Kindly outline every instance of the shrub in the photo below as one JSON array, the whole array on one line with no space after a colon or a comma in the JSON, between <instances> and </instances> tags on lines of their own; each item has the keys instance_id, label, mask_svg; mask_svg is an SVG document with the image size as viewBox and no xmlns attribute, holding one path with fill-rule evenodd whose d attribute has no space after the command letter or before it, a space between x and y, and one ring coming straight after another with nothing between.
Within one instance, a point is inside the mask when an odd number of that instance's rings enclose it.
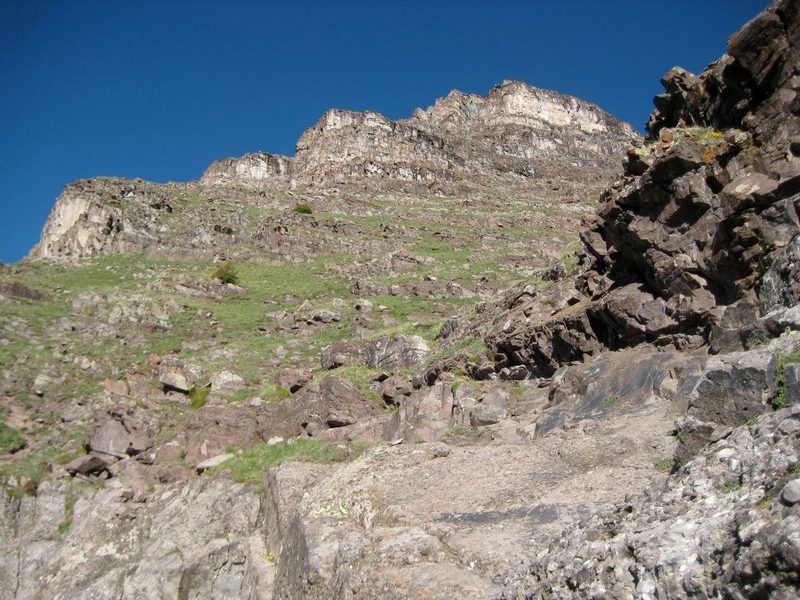
<instances>
[{"instance_id":1,"label":"shrub","mask_svg":"<svg viewBox=\"0 0 800 600\"><path fill-rule=\"evenodd\" d=\"M212 275L214 278L225 284L238 284L238 273L233 263L227 261L219 264L215 269Z\"/></svg>"},{"instance_id":2,"label":"shrub","mask_svg":"<svg viewBox=\"0 0 800 600\"><path fill-rule=\"evenodd\" d=\"M306 204L301 203L294 206L293 211L299 214L312 214L313 212L312 208Z\"/></svg>"}]
</instances>

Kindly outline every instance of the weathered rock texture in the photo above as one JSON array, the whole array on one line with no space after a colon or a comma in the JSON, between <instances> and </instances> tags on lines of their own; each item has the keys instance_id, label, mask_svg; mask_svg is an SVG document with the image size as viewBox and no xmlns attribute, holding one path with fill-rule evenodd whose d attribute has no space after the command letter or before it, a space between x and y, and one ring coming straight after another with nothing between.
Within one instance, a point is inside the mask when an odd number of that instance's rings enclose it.
<instances>
[{"instance_id":1,"label":"weathered rock texture","mask_svg":"<svg viewBox=\"0 0 800 600\"><path fill-rule=\"evenodd\" d=\"M484 97L454 91L426 110L418 109L409 120L394 122L376 113L359 113L337 110L328 111L318 123L303 134L298 143L293 173L298 182L309 185L341 184L362 178L374 178L395 186L402 181L443 182L480 174L513 173L527 177L556 172L559 168L592 167L615 170L617 158L638 136L629 126L618 121L595 106L574 98L507 80L495 87Z\"/></svg>"},{"instance_id":2,"label":"weathered rock texture","mask_svg":"<svg viewBox=\"0 0 800 600\"><path fill-rule=\"evenodd\" d=\"M271 574L263 538L256 532L261 509L259 496L250 489L227 482L199 479L179 488L167 488L146 503L120 503L117 491L109 490L88 495L72 490L66 482L43 485L35 497L10 498L0 489L0 578L6 584L0 587L0 597L4 600L62 599L81 598L94 600L128 598L270 598Z\"/></svg>"},{"instance_id":3,"label":"weathered rock texture","mask_svg":"<svg viewBox=\"0 0 800 600\"><path fill-rule=\"evenodd\" d=\"M200 182L213 185L237 184L255 187L263 187L288 182L290 170L291 159L283 156L264 153L251 153L238 158L230 158L216 161L209 166L200 178Z\"/></svg>"},{"instance_id":4,"label":"weathered rock texture","mask_svg":"<svg viewBox=\"0 0 800 600\"><path fill-rule=\"evenodd\" d=\"M558 598L795 598L800 588L800 523L798 485L800 407L764 416L750 426L739 427L668 479L608 511L598 514L567 529L531 562L525 574L507 584L501 598L553 599Z\"/></svg>"}]
</instances>

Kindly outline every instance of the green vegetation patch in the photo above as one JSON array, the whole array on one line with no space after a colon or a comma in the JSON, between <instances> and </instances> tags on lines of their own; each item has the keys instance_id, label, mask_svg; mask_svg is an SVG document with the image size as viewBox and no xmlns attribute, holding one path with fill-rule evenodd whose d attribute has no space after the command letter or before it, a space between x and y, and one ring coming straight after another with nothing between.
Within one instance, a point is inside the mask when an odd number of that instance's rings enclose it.
<instances>
[{"instance_id":1,"label":"green vegetation patch","mask_svg":"<svg viewBox=\"0 0 800 600\"><path fill-rule=\"evenodd\" d=\"M247 449L215 468L211 472L229 471L237 482L256 484L260 482L264 472L271 467L290 461L300 461L327 464L345 461L356 457L362 450L360 446L356 445L345 447L329 444L319 440L307 438L300 438L289 442L271 445L261 444Z\"/></svg>"},{"instance_id":2,"label":"green vegetation patch","mask_svg":"<svg viewBox=\"0 0 800 600\"><path fill-rule=\"evenodd\" d=\"M314 213L312 209L309 205L302 203L296 204L293 209L293 212L300 214L307 214L309 215Z\"/></svg>"},{"instance_id":3,"label":"green vegetation patch","mask_svg":"<svg viewBox=\"0 0 800 600\"><path fill-rule=\"evenodd\" d=\"M74 508L76 501L75 494L69 493L64 497L64 503L65 515L63 520L58 526L58 532L62 535L68 532L71 527L74 515Z\"/></svg>"},{"instance_id":4,"label":"green vegetation patch","mask_svg":"<svg viewBox=\"0 0 800 600\"><path fill-rule=\"evenodd\" d=\"M654 463L654 466L657 471L664 472L671 472L674 466L674 460L671 458L662 458Z\"/></svg>"},{"instance_id":5,"label":"green vegetation patch","mask_svg":"<svg viewBox=\"0 0 800 600\"><path fill-rule=\"evenodd\" d=\"M24 447L26 443L25 440L19 432L2 421L0 421L0 454L14 452Z\"/></svg>"},{"instance_id":6,"label":"green vegetation patch","mask_svg":"<svg viewBox=\"0 0 800 600\"><path fill-rule=\"evenodd\" d=\"M188 396L190 400L191 407L197 409L203 407L207 402L210 392L210 387L206 386L196 387L189 392Z\"/></svg>"},{"instance_id":7,"label":"green vegetation patch","mask_svg":"<svg viewBox=\"0 0 800 600\"><path fill-rule=\"evenodd\" d=\"M777 392L772 401L773 408L777 410L784 407L786 403L785 390L785 369L786 365L794 363L800 363L800 345L798 345L788 354L780 354L776 356L776 368Z\"/></svg>"}]
</instances>

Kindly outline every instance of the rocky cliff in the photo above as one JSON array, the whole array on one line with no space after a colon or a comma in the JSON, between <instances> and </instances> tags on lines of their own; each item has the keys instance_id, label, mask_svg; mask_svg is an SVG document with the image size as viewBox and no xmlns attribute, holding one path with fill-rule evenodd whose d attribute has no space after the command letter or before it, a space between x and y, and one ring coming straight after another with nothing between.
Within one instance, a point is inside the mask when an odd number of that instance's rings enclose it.
<instances>
[{"instance_id":1,"label":"rocky cliff","mask_svg":"<svg viewBox=\"0 0 800 600\"><path fill-rule=\"evenodd\" d=\"M455 92L401 123L374 114L332 110L302 136L294 159L258 154L213 164L198 183L163 185L102 178L69 186L54 210L36 257L70 257L70 261L27 261L0 271L0 396L0 566L2 599L86 598L796 598L800 592L800 107L797 101L800 13L794 0L779 0L730 38L728 53L698 76L676 68L666 75L643 141L599 111L576 100L508 81L481 98ZM212 259L236 258L232 279L212 271ZM617 180L600 190L616 153L625 165Z\"/></svg>"}]
</instances>

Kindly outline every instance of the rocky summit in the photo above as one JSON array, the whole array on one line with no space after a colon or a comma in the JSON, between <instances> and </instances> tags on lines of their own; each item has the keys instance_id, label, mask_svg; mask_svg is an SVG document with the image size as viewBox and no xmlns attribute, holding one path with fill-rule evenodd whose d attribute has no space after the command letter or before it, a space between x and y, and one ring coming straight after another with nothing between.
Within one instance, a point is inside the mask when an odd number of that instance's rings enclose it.
<instances>
[{"instance_id":1,"label":"rocky summit","mask_svg":"<svg viewBox=\"0 0 800 600\"><path fill-rule=\"evenodd\" d=\"M27 260L0 268L0 576L0 599L537 598L797 598L800 592L800 6L793 0L779 0L730 37L727 53L698 75L676 67L665 75L644 138L592 104L517 82L502 82L483 97L455 91L400 122L372 112L329 111L299 138L294 158L257 152L212 163L197 182L163 184L99 177L66 186Z\"/></svg>"}]
</instances>

